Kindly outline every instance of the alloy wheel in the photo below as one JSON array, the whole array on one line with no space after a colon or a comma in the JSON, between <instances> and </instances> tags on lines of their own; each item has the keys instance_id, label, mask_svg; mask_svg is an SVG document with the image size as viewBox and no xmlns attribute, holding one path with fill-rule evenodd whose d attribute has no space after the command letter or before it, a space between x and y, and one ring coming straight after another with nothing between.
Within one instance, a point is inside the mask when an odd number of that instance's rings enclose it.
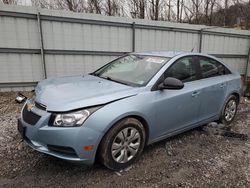
<instances>
[{"instance_id":1,"label":"alloy wheel","mask_svg":"<svg viewBox=\"0 0 250 188\"><path fill-rule=\"evenodd\" d=\"M225 120L229 122L230 121L234 118L236 111L237 105L235 100L230 100L227 104L225 109L225 113L224 114Z\"/></svg>"},{"instance_id":2,"label":"alloy wheel","mask_svg":"<svg viewBox=\"0 0 250 188\"><path fill-rule=\"evenodd\" d=\"M118 133L113 141L111 148L111 151L113 159L118 163L125 163L131 160L137 153L141 144L141 136L138 130L133 127L128 127L123 129Z\"/></svg>"}]
</instances>

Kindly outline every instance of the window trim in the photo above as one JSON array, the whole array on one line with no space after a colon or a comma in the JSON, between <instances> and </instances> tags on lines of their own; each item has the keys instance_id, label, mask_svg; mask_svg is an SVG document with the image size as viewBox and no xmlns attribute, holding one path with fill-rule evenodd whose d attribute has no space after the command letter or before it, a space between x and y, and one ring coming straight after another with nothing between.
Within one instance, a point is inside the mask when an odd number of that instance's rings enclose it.
<instances>
[{"instance_id":1,"label":"window trim","mask_svg":"<svg viewBox=\"0 0 250 188\"><path fill-rule=\"evenodd\" d=\"M158 89L159 84L163 82L164 80L164 73L172 66L178 61L183 58L189 57L191 56L193 58L195 65L197 79L196 80L192 80L194 81L206 79L212 78L214 77L204 78L202 77L201 66L200 68L199 59L200 57L205 58L207 58L215 61L222 65L226 68L227 74L224 75L231 74L232 74L232 71L223 63L212 57L196 54L194 55L189 55L183 56L175 60L164 72L158 79L154 84L151 89L151 91L157 91ZM191 80L190 82L192 82Z\"/></svg>"},{"instance_id":2,"label":"window trim","mask_svg":"<svg viewBox=\"0 0 250 188\"><path fill-rule=\"evenodd\" d=\"M207 79L215 77L222 76L229 74L233 74L232 73L228 67L227 67L221 62L213 58L206 56L199 55L195 55L195 59L198 71L199 76L199 80ZM202 58L214 61L221 65L225 68L225 72L228 72L223 75L219 75L210 77L205 78L207 77L203 77L201 68L200 61L198 60L202 59Z\"/></svg>"},{"instance_id":3,"label":"window trim","mask_svg":"<svg viewBox=\"0 0 250 188\"><path fill-rule=\"evenodd\" d=\"M195 81L200 80L199 74L198 63L196 60L196 55L185 55L187 56L183 56L177 59L167 68L166 69L163 73L158 79L153 86L152 85L151 91L155 91L158 90L159 83L160 85L164 80L164 75L167 70L168 70L176 63L180 60L184 58L186 58L191 57L193 61L196 75L196 79L188 82L186 82L183 84Z\"/></svg>"}]
</instances>

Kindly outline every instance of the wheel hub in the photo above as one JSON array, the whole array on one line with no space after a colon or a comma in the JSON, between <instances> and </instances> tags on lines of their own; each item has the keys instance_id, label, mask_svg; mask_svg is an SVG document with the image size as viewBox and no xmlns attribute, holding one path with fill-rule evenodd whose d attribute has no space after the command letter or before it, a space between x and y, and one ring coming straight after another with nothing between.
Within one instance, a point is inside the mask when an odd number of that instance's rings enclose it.
<instances>
[{"instance_id":1,"label":"wheel hub","mask_svg":"<svg viewBox=\"0 0 250 188\"><path fill-rule=\"evenodd\" d=\"M111 149L112 156L115 161L119 163L125 163L131 160L137 153L141 143L141 137L138 131L138 130L133 127L129 127L120 131L115 138L112 144Z\"/></svg>"},{"instance_id":2,"label":"wheel hub","mask_svg":"<svg viewBox=\"0 0 250 188\"><path fill-rule=\"evenodd\" d=\"M230 100L232 101L229 101L225 109L225 113L224 116L226 120L226 121L230 121L234 118L236 111L237 106L235 101L234 100Z\"/></svg>"}]
</instances>

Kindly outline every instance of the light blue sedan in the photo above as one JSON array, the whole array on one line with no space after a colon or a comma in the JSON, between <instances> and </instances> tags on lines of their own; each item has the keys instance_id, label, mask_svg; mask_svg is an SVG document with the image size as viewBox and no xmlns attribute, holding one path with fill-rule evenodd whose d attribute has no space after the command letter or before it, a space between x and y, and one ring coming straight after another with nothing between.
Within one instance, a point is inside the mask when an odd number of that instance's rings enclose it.
<instances>
[{"instance_id":1,"label":"light blue sedan","mask_svg":"<svg viewBox=\"0 0 250 188\"><path fill-rule=\"evenodd\" d=\"M212 56L197 53L171 52L148 52L146 53L131 53L121 57L107 64L91 74L87 75L51 78L39 82L35 90L35 97L26 101L21 113L21 117L18 121L18 129L28 145L36 150L65 160L87 164L93 164L97 158L107 167L115 170L127 167L137 160L145 146L210 122L216 121L228 124L232 122L236 114L242 90L240 73L234 72L219 60Z\"/></svg>"}]
</instances>

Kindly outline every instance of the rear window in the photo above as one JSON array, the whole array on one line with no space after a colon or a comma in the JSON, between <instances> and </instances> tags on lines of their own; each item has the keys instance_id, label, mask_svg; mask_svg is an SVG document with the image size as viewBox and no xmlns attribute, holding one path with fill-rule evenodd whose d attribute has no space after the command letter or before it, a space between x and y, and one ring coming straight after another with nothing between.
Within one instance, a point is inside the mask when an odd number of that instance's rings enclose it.
<instances>
[{"instance_id":1,"label":"rear window","mask_svg":"<svg viewBox=\"0 0 250 188\"><path fill-rule=\"evenodd\" d=\"M218 76L229 74L230 72L224 65L217 61L209 58L203 57L199 57L199 63L202 76L202 78L206 78Z\"/></svg>"}]
</instances>

